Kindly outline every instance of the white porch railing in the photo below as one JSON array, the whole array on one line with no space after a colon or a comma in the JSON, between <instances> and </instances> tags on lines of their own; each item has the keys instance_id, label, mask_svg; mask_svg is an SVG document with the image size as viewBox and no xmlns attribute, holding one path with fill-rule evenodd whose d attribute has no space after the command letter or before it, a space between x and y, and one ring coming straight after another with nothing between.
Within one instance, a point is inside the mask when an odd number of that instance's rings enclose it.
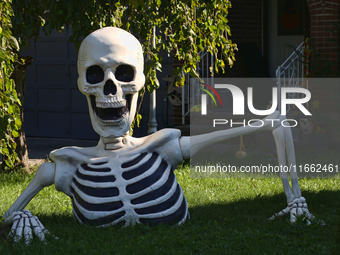
<instances>
[{"instance_id":1,"label":"white porch railing","mask_svg":"<svg viewBox=\"0 0 340 255\"><path fill-rule=\"evenodd\" d=\"M308 89L308 80L303 78L307 75L305 69L305 65L303 57L304 47L304 42L302 42L295 50L285 61L282 65L277 68L276 73L278 92L278 110L281 111L281 87L304 87ZM299 98L301 95L298 93L289 93L286 98ZM290 109L290 105L287 105L287 114Z\"/></svg>"},{"instance_id":2,"label":"white porch railing","mask_svg":"<svg viewBox=\"0 0 340 255\"><path fill-rule=\"evenodd\" d=\"M199 101L195 103L195 99L199 100L200 96L196 93L202 93L201 89L197 89L197 87L201 86L200 79L190 79L190 75L189 72L186 76L185 84L182 88L182 125L185 125L185 118L189 113L191 109L195 104L199 104ZM205 79L210 78L209 81L205 81L211 86L213 86L213 82L214 77L210 75L209 67L213 65L214 61L213 57L208 51L204 51L199 53L200 57L200 61L197 65L196 71L201 79Z\"/></svg>"}]
</instances>

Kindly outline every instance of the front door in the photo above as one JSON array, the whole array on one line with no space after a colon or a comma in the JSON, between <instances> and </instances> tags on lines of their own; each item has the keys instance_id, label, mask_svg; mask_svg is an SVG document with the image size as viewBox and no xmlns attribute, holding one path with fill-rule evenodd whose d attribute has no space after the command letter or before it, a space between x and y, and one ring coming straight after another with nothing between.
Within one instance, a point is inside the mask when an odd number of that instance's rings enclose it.
<instances>
[{"instance_id":1,"label":"front door","mask_svg":"<svg viewBox=\"0 0 340 255\"><path fill-rule=\"evenodd\" d=\"M269 69L271 77L276 77L276 69L287 59L297 46L298 46L304 41L306 24L305 20L306 6L305 0L268 0L269 20Z\"/></svg>"}]
</instances>

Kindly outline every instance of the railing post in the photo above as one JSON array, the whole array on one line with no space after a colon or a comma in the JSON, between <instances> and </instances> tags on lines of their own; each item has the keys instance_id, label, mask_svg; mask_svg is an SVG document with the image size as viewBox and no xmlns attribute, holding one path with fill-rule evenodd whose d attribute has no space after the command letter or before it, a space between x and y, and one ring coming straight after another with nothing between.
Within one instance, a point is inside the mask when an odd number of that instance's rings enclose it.
<instances>
[{"instance_id":1,"label":"railing post","mask_svg":"<svg viewBox=\"0 0 340 255\"><path fill-rule=\"evenodd\" d=\"M276 72L277 81L277 85L278 99L278 111L281 112L281 68L279 65Z\"/></svg>"},{"instance_id":2,"label":"railing post","mask_svg":"<svg viewBox=\"0 0 340 255\"><path fill-rule=\"evenodd\" d=\"M183 84L182 89L182 125L185 125L185 84Z\"/></svg>"},{"instance_id":3,"label":"railing post","mask_svg":"<svg viewBox=\"0 0 340 255\"><path fill-rule=\"evenodd\" d=\"M304 67L302 63L301 71L300 70L300 66L298 62L300 61L299 56L299 55L303 53L304 47L304 43L301 43L293 53L284 61L282 65L278 66L277 70L276 71L277 85L278 93L278 109L281 113L281 88L284 87L290 86L291 87L299 87L303 85L304 79ZM303 63L303 55L302 57L302 61ZM290 107L286 110L288 111ZM286 77L287 75L287 79L286 81ZM291 97L291 95L288 96ZM302 76L301 78L299 77Z\"/></svg>"},{"instance_id":4,"label":"railing post","mask_svg":"<svg viewBox=\"0 0 340 255\"><path fill-rule=\"evenodd\" d=\"M150 111L148 127L149 127L148 132L148 134L151 134L157 132L157 127L158 125L156 119L156 90L155 90L151 93L150 94ZM156 28L154 25L153 30L153 47L156 48L156 40L155 42L156 34Z\"/></svg>"}]
</instances>

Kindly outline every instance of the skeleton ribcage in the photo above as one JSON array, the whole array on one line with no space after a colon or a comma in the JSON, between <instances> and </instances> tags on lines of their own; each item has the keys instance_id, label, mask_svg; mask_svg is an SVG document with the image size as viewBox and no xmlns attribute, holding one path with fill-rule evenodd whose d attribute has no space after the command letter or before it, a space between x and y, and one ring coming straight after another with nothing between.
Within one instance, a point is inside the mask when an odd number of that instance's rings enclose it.
<instances>
[{"instance_id":1,"label":"skeleton ribcage","mask_svg":"<svg viewBox=\"0 0 340 255\"><path fill-rule=\"evenodd\" d=\"M75 218L80 222L104 226L120 223L130 224L139 223L149 224L170 223L183 223L188 216L187 203L170 165L156 152L150 152L142 154L130 161L123 163L116 169L108 162L103 162L92 164L83 164L77 169L71 185L72 194L73 212Z\"/></svg>"}]
</instances>

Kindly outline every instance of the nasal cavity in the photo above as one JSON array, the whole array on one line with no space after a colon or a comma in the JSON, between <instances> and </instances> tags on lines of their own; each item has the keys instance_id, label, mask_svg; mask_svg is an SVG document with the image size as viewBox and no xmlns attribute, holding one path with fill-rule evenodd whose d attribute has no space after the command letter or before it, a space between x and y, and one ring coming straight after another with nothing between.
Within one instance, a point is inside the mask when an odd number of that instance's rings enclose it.
<instances>
[{"instance_id":1,"label":"nasal cavity","mask_svg":"<svg viewBox=\"0 0 340 255\"><path fill-rule=\"evenodd\" d=\"M116 86L113 82L112 80L107 80L104 86L104 93L105 95L109 95L110 94L115 95L117 91L117 87Z\"/></svg>"}]
</instances>

